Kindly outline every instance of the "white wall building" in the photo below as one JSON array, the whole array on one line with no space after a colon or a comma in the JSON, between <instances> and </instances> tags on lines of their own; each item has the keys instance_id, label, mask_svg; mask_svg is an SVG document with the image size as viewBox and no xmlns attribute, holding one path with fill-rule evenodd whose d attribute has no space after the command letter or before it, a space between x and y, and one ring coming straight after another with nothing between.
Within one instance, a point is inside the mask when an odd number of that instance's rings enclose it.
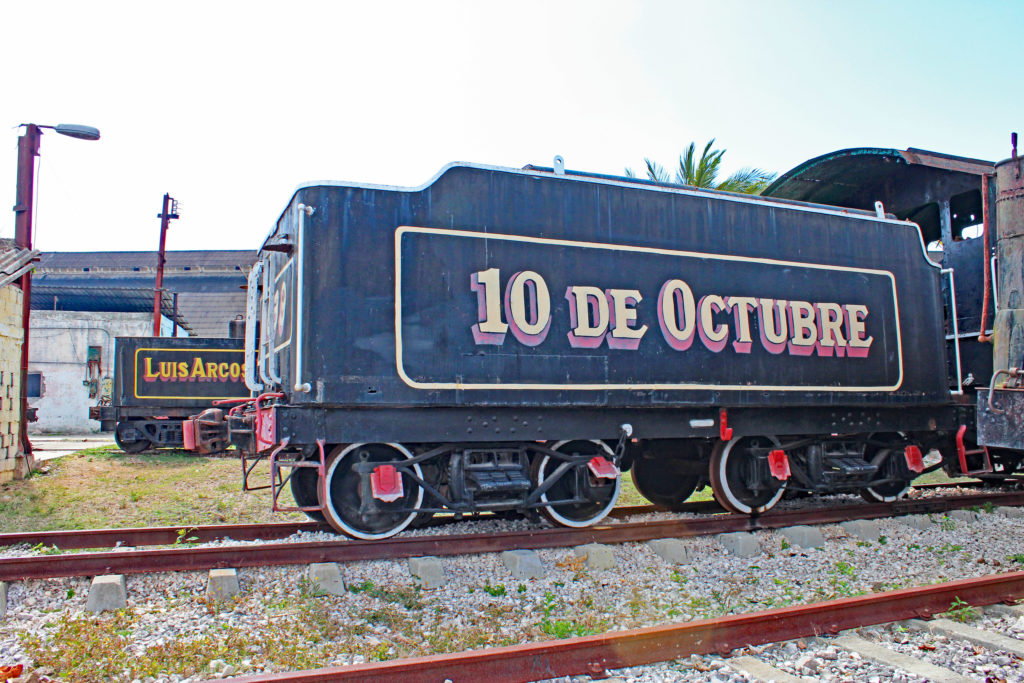
<instances>
[{"instance_id":1,"label":"white wall building","mask_svg":"<svg viewBox=\"0 0 1024 683\"><path fill-rule=\"evenodd\" d=\"M29 424L29 433L67 433L82 434L100 431L100 422L88 419L89 408L110 397L114 373L115 339L119 336L151 336L153 324L152 312L113 312L32 310L30 322L29 371L28 377L29 405L36 408L38 421ZM171 336L173 323L166 317L162 317L162 336ZM179 326L179 336L187 336L187 332Z\"/></svg>"}]
</instances>

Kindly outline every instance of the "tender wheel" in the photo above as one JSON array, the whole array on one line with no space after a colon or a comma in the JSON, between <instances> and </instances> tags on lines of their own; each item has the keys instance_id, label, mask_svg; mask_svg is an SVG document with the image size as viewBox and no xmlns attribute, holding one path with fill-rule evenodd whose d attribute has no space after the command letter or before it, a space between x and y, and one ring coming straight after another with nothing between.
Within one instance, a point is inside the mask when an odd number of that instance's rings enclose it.
<instances>
[{"instance_id":1,"label":"tender wheel","mask_svg":"<svg viewBox=\"0 0 1024 683\"><path fill-rule=\"evenodd\" d=\"M133 441L124 441L122 438L122 429L135 429L130 424L120 423L116 427L114 436L116 445L123 451L130 454L137 454L149 449L153 446L149 440L143 439L137 439Z\"/></svg>"},{"instance_id":2,"label":"tender wheel","mask_svg":"<svg viewBox=\"0 0 1024 683\"><path fill-rule=\"evenodd\" d=\"M895 481L866 487L860 490L860 494L866 501L874 503L878 502L887 503L893 502L906 495L915 474L908 471L899 451L883 448L877 451L871 459L871 463L878 465L878 471L874 477L882 479L895 479Z\"/></svg>"},{"instance_id":3,"label":"tender wheel","mask_svg":"<svg viewBox=\"0 0 1024 683\"><path fill-rule=\"evenodd\" d=\"M412 459L412 453L399 444L354 444L335 448L327 459L325 515L327 522L338 531L358 539L373 540L387 538L404 530L417 518L424 496L423 489L407 475L402 474L403 496L392 502L385 502L372 498L368 481L363 486L363 477L352 468L356 462L393 462L401 458ZM422 480L423 474L419 465L413 465L413 472Z\"/></svg>"},{"instance_id":4,"label":"tender wheel","mask_svg":"<svg viewBox=\"0 0 1024 683\"><path fill-rule=\"evenodd\" d=\"M313 506L318 504L317 480L317 471L313 468L304 467L293 469L289 481L291 492L296 504L301 507ZM304 513L312 520L322 523L326 521L324 514L319 511L308 511Z\"/></svg>"},{"instance_id":5,"label":"tender wheel","mask_svg":"<svg viewBox=\"0 0 1024 683\"><path fill-rule=\"evenodd\" d=\"M771 476L766 460L760 460L756 457L779 443L772 437L738 437L726 442L720 442L713 451L710 464L710 478L715 498L727 510L742 514L760 514L772 508L783 497L787 483Z\"/></svg>"},{"instance_id":6,"label":"tender wheel","mask_svg":"<svg viewBox=\"0 0 1024 683\"><path fill-rule=\"evenodd\" d=\"M621 476L612 480L596 478L585 464L574 470L566 471L541 498L542 503L573 498L584 498L587 502L544 505L541 509L542 514L553 522L563 526L579 528L589 526L604 518L615 505L621 490ZM561 453L596 456L600 455L610 459L615 454L604 442L593 440L558 441L550 448ZM542 455L534 459L532 470L533 487L537 487L544 483L557 468L560 462L546 455Z\"/></svg>"},{"instance_id":7,"label":"tender wheel","mask_svg":"<svg viewBox=\"0 0 1024 683\"><path fill-rule=\"evenodd\" d=\"M679 459L680 450L688 449L695 452L691 445L672 442L671 453L662 454L660 449L655 452L647 450L635 458L631 471L632 480L637 490L653 504L672 510L679 510L696 489L701 479L700 475L692 471L693 460Z\"/></svg>"}]
</instances>

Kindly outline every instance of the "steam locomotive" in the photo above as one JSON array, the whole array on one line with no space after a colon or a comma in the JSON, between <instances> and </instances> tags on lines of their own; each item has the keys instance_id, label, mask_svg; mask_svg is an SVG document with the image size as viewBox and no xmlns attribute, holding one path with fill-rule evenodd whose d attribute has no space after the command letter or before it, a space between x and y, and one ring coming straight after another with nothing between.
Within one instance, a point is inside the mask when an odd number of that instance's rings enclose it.
<instances>
[{"instance_id":1,"label":"steam locomotive","mask_svg":"<svg viewBox=\"0 0 1024 683\"><path fill-rule=\"evenodd\" d=\"M262 458L270 462L276 510L283 486L289 486L298 508L352 537L371 540L394 535L440 512L518 511L570 527L591 526L616 504L625 470L650 501L673 509L706 482L725 509L760 515L789 493L859 492L872 501L895 501L921 472L939 467L999 481L1014 476L1024 455L1018 370L1024 351L1020 255L1024 239L1022 161L1015 157L999 165L916 150L864 149L829 154L798 166L756 197L567 170L559 157L553 167L500 168L455 162L418 189L325 182L299 187L264 243L249 278L245 358L250 399L208 409L183 423L185 446L201 451L237 445L247 473ZM995 277L990 238L998 232L1002 272ZM941 453L941 462L925 466L931 451Z\"/></svg>"}]
</instances>

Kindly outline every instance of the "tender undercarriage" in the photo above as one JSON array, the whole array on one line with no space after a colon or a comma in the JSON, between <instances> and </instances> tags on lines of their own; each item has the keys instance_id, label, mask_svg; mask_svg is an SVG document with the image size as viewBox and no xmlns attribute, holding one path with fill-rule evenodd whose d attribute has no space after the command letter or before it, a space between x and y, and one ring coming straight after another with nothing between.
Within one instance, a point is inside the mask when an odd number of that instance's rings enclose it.
<instances>
[{"instance_id":1,"label":"tender undercarriage","mask_svg":"<svg viewBox=\"0 0 1024 683\"><path fill-rule=\"evenodd\" d=\"M544 518L557 525L582 528L599 522L615 505L621 491L621 473L630 470L637 490L655 505L678 510L696 489L710 483L716 501L733 513L756 515L766 512L786 496L851 492L873 502L893 502L905 494L915 477L943 468L949 475L967 475L999 482L1012 476L1021 465L1021 452L978 448L964 426L957 432L841 434L826 436L737 436L727 439L635 439L629 424L623 424L618 440L586 439L465 443L371 443L291 445L287 439L275 444L269 440L258 401L256 407L236 406L227 415L215 408L186 423L186 441L219 443L229 437L241 450L246 489L256 463L269 458L275 510L298 509L351 537L369 540L386 538L423 523L436 513L468 515L484 512L510 512ZM287 485L297 506L282 506L279 498Z\"/></svg>"}]
</instances>

